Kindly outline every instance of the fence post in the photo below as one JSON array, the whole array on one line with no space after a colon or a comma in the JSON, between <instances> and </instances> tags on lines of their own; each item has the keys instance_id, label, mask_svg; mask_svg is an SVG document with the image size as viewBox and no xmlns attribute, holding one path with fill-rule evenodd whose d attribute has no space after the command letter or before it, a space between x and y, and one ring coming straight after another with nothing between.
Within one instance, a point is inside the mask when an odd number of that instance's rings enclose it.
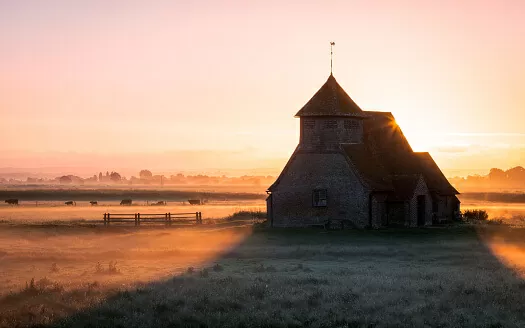
<instances>
[{"instance_id":1,"label":"fence post","mask_svg":"<svg viewBox=\"0 0 525 328\"><path fill-rule=\"evenodd\" d=\"M137 225L140 225L140 213L137 213Z\"/></svg>"},{"instance_id":2,"label":"fence post","mask_svg":"<svg viewBox=\"0 0 525 328\"><path fill-rule=\"evenodd\" d=\"M202 224L202 219L201 212L197 212L196 215L197 213L197 224Z\"/></svg>"},{"instance_id":3,"label":"fence post","mask_svg":"<svg viewBox=\"0 0 525 328\"><path fill-rule=\"evenodd\" d=\"M105 212L103 218L104 226L106 226L106 214Z\"/></svg>"},{"instance_id":4,"label":"fence post","mask_svg":"<svg viewBox=\"0 0 525 328\"><path fill-rule=\"evenodd\" d=\"M110 213L107 213L107 225L111 224L110 223Z\"/></svg>"},{"instance_id":5,"label":"fence post","mask_svg":"<svg viewBox=\"0 0 525 328\"><path fill-rule=\"evenodd\" d=\"M169 223L171 226L172 221L171 223L171 214L169 211L168 216Z\"/></svg>"}]
</instances>

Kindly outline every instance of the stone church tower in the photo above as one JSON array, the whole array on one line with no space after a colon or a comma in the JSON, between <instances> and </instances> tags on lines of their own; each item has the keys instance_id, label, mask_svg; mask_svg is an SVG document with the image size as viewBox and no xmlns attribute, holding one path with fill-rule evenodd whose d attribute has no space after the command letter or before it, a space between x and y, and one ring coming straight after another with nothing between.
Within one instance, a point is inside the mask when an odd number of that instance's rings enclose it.
<instances>
[{"instance_id":1,"label":"stone church tower","mask_svg":"<svg viewBox=\"0 0 525 328\"><path fill-rule=\"evenodd\" d=\"M363 124L362 120L366 117L362 111L340 86L331 74L326 82L316 94L312 98L295 116L300 118L300 137L299 148L305 150L322 152L339 150L342 143L363 143Z\"/></svg>"},{"instance_id":2,"label":"stone church tower","mask_svg":"<svg viewBox=\"0 0 525 328\"><path fill-rule=\"evenodd\" d=\"M279 178L269 189L270 195L268 203L273 220L273 226L299 226L321 224L333 218L342 218L354 221L360 226L366 226L368 221L368 197L367 192L357 177L351 170L341 144L361 144L363 140L363 121L366 117L363 112L339 85L332 74L327 81L295 116L300 118L300 142Z\"/></svg>"}]
</instances>

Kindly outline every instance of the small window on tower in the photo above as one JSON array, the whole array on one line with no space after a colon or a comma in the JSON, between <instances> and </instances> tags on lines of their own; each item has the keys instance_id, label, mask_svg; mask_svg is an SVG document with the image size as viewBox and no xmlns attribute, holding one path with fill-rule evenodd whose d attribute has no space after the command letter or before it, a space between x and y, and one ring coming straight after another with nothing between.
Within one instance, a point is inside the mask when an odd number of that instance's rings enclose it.
<instances>
[{"instance_id":1,"label":"small window on tower","mask_svg":"<svg viewBox=\"0 0 525 328\"><path fill-rule=\"evenodd\" d=\"M314 129L315 127L315 121L313 120L305 120L304 123L304 128L309 129Z\"/></svg>"},{"instance_id":2,"label":"small window on tower","mask_svg":"<svg viewBox=\"0 0 525 328\"><path fill-rule=\"evenodd\" d=\"M327 129L332 129L337 128L337 121L335 120L326 120L324 123L324 128Z\"/></svg>"},{"instance_id":3,"label":"small window on tower","mask_svg":"<svg viewBox=\"0 0 525 328\"><path fill-rule=\"evenodd\" d=\"M344 123L344 128L347 129L358 129L359 127L359 123L355 120L345 120Z\"/></svg>"},{"instance_id":4,"label":"small window on tower","mask_svg":"<svg viewBox=\"0 0 525 328\"><path fill-rule=\"evenodd\" d=\"M327 205L327 190L325 189L318 189L313 191L313 206L316 207L326 207Z\"/></svg>"}]
</instances>

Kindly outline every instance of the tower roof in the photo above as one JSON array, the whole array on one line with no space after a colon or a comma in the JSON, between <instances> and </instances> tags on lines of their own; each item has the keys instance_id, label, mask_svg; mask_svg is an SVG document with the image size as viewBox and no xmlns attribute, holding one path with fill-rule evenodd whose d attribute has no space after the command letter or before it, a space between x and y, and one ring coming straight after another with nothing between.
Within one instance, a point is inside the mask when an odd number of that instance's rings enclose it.
<instances>
[{"instance_id":1,"label":"tower roof","mask_svg":"<svg viewBox=\"0 0 525 328\"><path fill-rule=\"evenodd\" d=\"M315 94L297 113L294 117L315 116L343 116L366 117L361 109L349 96L338 83L332 74L331 74L325 83Z\"/></svg>"}]
</instances>

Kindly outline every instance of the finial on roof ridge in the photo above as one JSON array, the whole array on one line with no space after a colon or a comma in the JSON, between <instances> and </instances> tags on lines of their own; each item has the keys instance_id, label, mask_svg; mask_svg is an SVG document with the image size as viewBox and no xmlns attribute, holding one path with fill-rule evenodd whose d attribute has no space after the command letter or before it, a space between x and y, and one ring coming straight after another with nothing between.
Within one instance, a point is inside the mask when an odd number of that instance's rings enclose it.
<instances>
[{"instance_id":1,"label":"finial on roof ridge","mask_svg":"<svg viewBox=\"0 0 525 328\"><path fill-rule=\"evenodd\" d=\"M332 61L333 63L333 47L335 44L335 42L331 41L330 44L330 52L331 50L330 57L330 63L331 65L330 70L330 74L332 77L333 66Z\"/></svg>"}]
</instances>

